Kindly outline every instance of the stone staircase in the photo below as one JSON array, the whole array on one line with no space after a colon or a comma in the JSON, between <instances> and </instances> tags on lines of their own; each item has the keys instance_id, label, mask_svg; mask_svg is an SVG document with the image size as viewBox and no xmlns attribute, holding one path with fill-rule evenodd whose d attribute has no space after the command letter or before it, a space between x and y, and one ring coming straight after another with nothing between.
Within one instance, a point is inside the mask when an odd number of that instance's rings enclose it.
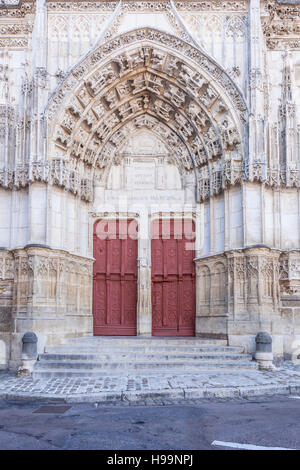
<instances>
[{"instance_id":1,"label":"stone staircase","mask_svg":"<svg viewBox=\"0 0 300 470\"><path fill-rule=\"evenodd\" d=\"M194 338L175 338L113 337L97 337L75 338L60 346L50 346L46 348L45 353L40 354L34 368L33 379L61 377L135 376L176 375L196 374L202 371L223 370L242 370L257 369L257 363L253 361L251 355L244 354L242 347L228 347L226 341Z\"/></svg>"}]
</instances>

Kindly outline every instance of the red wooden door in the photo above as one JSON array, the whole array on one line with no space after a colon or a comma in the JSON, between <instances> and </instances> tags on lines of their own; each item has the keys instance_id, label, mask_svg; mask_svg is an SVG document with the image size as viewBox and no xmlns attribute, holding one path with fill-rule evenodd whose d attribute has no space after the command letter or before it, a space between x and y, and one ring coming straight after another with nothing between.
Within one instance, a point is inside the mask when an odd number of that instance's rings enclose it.
<instances>
[{"instance_id":1,"label":"red wooden door","mask_svg":"<svg viewBox=\"0 0 300 470\"><path fill-rule=\"evenodd\" d=\"M96 225L100 223L103 230L104 221L96 222L94 226L94 243L93 247L95 260L94 264L93 281L93 301L94 335L136 335L137 280L137 261L138 251L137 240L134 236L136 224L133 220L120 221L110 221L109 226L110 235L105 238L98 235L101 231Z\"/></svg>"},{"instance_id":2,"label":"red wooden door","mask_svg":"<svg viewBox=\"0 0 300 470\"><path fill-rule=\"evenodd\" d=\"M193 260L194 254L192 234L194 231L194 225L192 221L187 222L176 220L160 221L153 221L152 228L151 253L152 265L152 334L156 336L194 336L195 332L195 268Z\"/></svg>"}]
</instances>

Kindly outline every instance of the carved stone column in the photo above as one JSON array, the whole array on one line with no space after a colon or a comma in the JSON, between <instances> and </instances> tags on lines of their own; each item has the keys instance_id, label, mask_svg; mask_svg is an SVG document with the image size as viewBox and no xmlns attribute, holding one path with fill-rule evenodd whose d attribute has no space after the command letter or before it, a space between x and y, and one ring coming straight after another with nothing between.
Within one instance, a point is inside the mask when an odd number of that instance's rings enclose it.
<instances>
[{"instance_id":1,"label":"carved stone column","mask_svg":"<svg viewBox=\"0 0 300 470\"><path fill-rule=\"evenodd\" d=\"M152 316L151 293L151 268L147 259L143 258L138 260L138 267L139 271L138 280L138 293L137 316L137 335L146 336L151 336L152 332Z\"/></svg>"},{"instance_id":2,"label":"carved stone column","mask_svg":"<svg viewBox=\"0 0 300 470\"><path fill-rule=\"evenodd\" d=\"M196 186L195 175L192 173L186 173L184 176L184 180L185 198L185 203L189 203L194 204L195 202L196 190Z\"/></svg>"},{"instance_id":3,"label":"carved stone column","mask_svg":"<svg viewBox=\"0 0 300 470\"><path fill-rule=\"evenodd\" d=\"M249 42L250 54L249 87L250 110L249 121L249 151L248 160L245 165L247 177L252 181L256 179L259 172L259 179L265 179L266 175L266 150L265 146L266 138L266 128L264 118L265 111L264 108L264 96L263 83L264 79L263 60L263 52L264 47L261 21L260 0L251 0L249 4Z\"/></svg>"},{"instance_id":4,"label":"carved stone column","mask_svg":"<svg viewBox=\"0 0 300 470\"><path fill-rule=\"evenodd\" d=\"M137 315L137 335L146 336L152 336L152 313L151 290L151 241L149 235L149 222L148 217L141 217L140 222L140 230L138 262L138 292Z\"/></svg>"},{"instance_id":5,"label":"carved stone column","mask_svg":"<svg viewBox=\"0 0 300 470\"><path fill-rule=\"evenodd\" d=\"M244 254L242 250L234 250L226 253L228 261L228 310L231 315L233 319L243 319L248 318L248 315L246 305L247 300L246 279L246 266Z\"/></svg>"}]
</instances>

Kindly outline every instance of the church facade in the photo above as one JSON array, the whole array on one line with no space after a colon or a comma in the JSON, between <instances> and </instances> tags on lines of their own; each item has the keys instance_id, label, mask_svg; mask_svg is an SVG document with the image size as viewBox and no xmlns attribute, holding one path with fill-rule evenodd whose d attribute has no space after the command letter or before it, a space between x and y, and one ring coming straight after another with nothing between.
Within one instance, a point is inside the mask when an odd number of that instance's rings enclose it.
<instances>
[{"instance_id":1,"label":"church facade","mask_svg":"<svg viewBox=\"0 0 300 470\"><path fill-rule=\"evenodd\" d=\"M243 345L246 352L254 352L256 333L267 330L272 336L275 356L292 357L300 346L300 6L298 1L261 0L139 1L3 0L0 5L0 369L19 367L23 334L28 331L36 332L40 352L47 345L62 344L66 338L94 335L194 336L227 340L229 345Z\"/></svg>"}]
</instances>

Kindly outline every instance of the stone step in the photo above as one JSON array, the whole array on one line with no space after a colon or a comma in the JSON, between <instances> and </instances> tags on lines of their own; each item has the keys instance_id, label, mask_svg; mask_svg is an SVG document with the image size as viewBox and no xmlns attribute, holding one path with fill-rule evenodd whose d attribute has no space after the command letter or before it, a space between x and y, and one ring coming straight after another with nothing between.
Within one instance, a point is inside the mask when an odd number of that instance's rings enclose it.
<instances>
[{"instance_id":1,"label":"stone step","mask_svg":"<svg viewBox=\"0 0 300 470\"><path fill-rule=\"evenodd\" d=\"M252 356L248 354L243 354L243 348L238 346L227 346L226 341L188 337L181 338L175 337L117 337L97 336L71 339L61 346L49 346L45 349L45 353L40 355L33 372L33 378L105 376L154 376L158 375L171 376L182 374L196 374L200 371L235 370L242 370L257 369L257 363L252 360Z\"/></svg>"},{"instance_id":2,"label":"stone step","mask_svg":"<svg viewBox=\"0 0 300 470\"><path fill-rule=\"evenodd\" d=\"M109 368L103 364L99 364L99 368L92 367L87 367L87 363L82 364L82 368L78 368L76 364L65 363L63 368L54 368L40 369L35 367L33 374L33 379L44 379L54 377L95 377L107 376L111 377L130 376L151 376L162 375L170 377L182 374L189 375L195 375L203 371L216 371L220 370L224 371L241 370L253 370L258 368L256 361L234 361L230 362L208 361L201 361L192 365L184 363L169 363L169 362L153 364L154 363L134 363L130 364L126 363L111 363ZM54 367L58 363L53 363Z\"/></svg>"},{"instance_id":3,"label":"stone step","mask_svg":"<svg viewBox=\"0 0 300 470\"><path fill-rule=\"evenodd\" d=\"M114 362L118 361L122 362L131 361L149 361L151 362L177 360L191 362L195 360L208 359L214 359L227 361L230 360L252 360L252 355L240 354L225 352L206 352L196 353L190 352L178 353L168 352L168 354L156 353L149 354L140 352L137 354L131 351L129 352L110 354L101 353L97 354L88 354L76 353L72 354L64 353L49 353L39 355L39 362L60 361L93 361L105 363L113 361Z\"/></svg>"},{"instance_id":4,"label":"stone step","mask_svg":"<svg viewBox=\"0 0 300 470\"><path fill-rule=\"evenodd\" d=\"M81 369L86 370L90 369L111 371L116 370L134 370L141 369L149 371L154 371L161 368L167 370L170 368L179 369L198 369L199 367L212 365L213 366L218 365L218 367L235 367L256 365L256 362L248 360L243 361L241 360L237 361L231 360L226 361L223 359L203 359L191 361L159 360L159 362L145 361L142 360L134 362L120 361L109 361L105 362L89 361L38 361L35 366L35 370L42 370L53 369L57 370L62 369L75 369L79 370Z\"/></svg>"},{"instance_id":5,"label":"stone step","mask_svg":"<svg viewBox=\"0 0 300 470\"><path fill-rule=\"evenodd\" d=\"M93 346L85 346L79 345L76 347L73 345L49 346L45 348L45 352L51 354L51 353L68 354L97 354L101 353L110 354L122 354L130 352L145 353L166 353L170 354L175 353L217 353L243 353L244 349L243 347L223 346L191 346L183 345L183 346L155 344L151 345L135 345L106 345L91 347Z\"/></svg>"},{"instance_id":6,"label":"stone step","mask_svg":"<svg viewBox=\"0 0 300 470\"><path fill-rule=\"evenodd\" d=\"M87 337L72 338L66 341L65 345L72 345L76 346L83 345L87 345L93 347L103 345L115 345L113 346L122 345L120 346L128 345L132 346L137 344L142 345L156 345L160 343L163 345L185 346L183 345L194 346L203 346L207 345L222 346L227 346L227 341L225 340L190 337L152 337L130 336L93 336Z\"/></svg>"}]
</instances>

